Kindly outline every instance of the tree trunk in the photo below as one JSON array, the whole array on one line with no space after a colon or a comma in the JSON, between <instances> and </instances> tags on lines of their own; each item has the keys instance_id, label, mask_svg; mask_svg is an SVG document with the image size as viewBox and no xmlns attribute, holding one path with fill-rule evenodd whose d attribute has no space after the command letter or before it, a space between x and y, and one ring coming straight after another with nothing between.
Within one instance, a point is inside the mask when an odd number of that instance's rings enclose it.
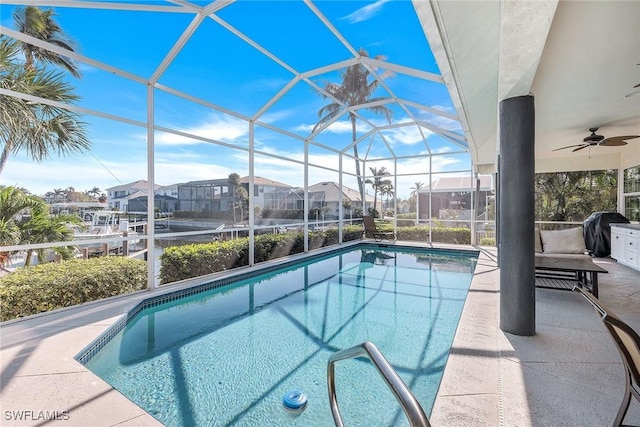
<instances>
[{"instance_id":1,"label":"tree trunk","mask_svg":"<svg viewBox=\"0 0 640 427\"><path fill-rule=\"evenodd\" d=\"M33 251L31 250L27 250L24 262L24 267L26 267L30 266Z\"/></svg>"},{"instance_id":2,"label":"tree trunk","mask_svg":"<svg viewBox=\"0 0 640 427\"><path fill-rule=\"evenodd\" d=\"M12 144L10 139L8 140L7 140L0 156L0 175L2 174L10 153Z\"/></svg>"},{"instance_id":3,"label":"tree trunk","mask_svg":"<svg viewBox=\"0 0 640 427\"><path fill-rule=\"evenodd\" d=\"M356 138L356 126L355 115L351 114L350 113L350 117L352 126L352 142L354 143L353 148L354 156L355 158L356 174L359 190L361 197L361 201L363 209L363 215L367 215L366 208L366 204L363 179L360 174L360 167L359 163L358 156L357 144L355 144Z\"/></svg>"},{"instance_id":4,"label":"tree trunk","mask_svg":"<svg viewBox=\"0 0 640 427\"><path fill-rule=\"evenodd\" d=\"M376 211L377 207L377 189L378 188L374 189L374 201L373 208L374 212Z\"/></svg>"}]
</instances>

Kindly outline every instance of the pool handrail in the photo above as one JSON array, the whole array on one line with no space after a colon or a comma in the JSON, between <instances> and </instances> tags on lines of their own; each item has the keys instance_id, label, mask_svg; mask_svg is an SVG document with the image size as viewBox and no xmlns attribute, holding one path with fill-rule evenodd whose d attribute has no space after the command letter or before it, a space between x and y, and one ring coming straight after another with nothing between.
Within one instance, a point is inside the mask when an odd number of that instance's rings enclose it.
<instances>
[{"instance_id":1,"label":"pool handrail","mask_svg":"<svg viewBox=\"0 0 640 427\"><path fill-rule=\"evenodd\" d=\"M327 380L329 396L329 402L336 427L344 427L338 405L335 387L335 363L341 360L350 359L365 356L369 358L393 393L396 398L403 409L411 426L418 427L430 427L430 423L419 402L378 348L373 343L366 341L356 346L338 351L331 355L328 360L327 373Z\"/></svg>"}]
</instances>

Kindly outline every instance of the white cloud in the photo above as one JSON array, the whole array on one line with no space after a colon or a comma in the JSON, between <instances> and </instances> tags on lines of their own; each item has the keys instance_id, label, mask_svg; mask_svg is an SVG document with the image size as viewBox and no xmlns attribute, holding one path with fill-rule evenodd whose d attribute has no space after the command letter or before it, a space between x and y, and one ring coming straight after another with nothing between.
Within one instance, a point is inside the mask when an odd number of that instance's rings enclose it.
<instances>
[{"instance_id":1,"label":"white cloud","mask_svg":"<svg viewBox=\"0 0 640 427\"><path fill-rule=\"evenodd\" d=\"M226 142L234 142L248 135L248 122L234 117L217 114L212 114L208 120L198 125L187 128L176 127L175 129L181 132L215 140ZM193 139L165 132L160 132L155 135L154 143L157 145L165 145L169 146L202 144L207 143L197 139Z\"/></svg>"},{"instance_id":2,"label":"white cloud","mask_svg":"<svg viewBox=\"0 0 640 427\"><path fill-rule=\"evenodd\" d=\"M296 112L294 109L282 109L284 110L269 111L262 115L259 119L261 121L268 124L272 124L284 119L292 117Z\"/></svg>"},{"instance_id":3,"label":"white cloud","mask_svg":"<svg viewBox=\"0 0 640 427\"><path fill-rule=\"evenodd\" d=\"M340 19L346 20L353 24L354 23L365 21L370 19L374 16L381 11L382 7L388 0L380 0L376 2L363 7L348 15Z\"/></svg>"},{"instance_id":4,"label":"white cloud","mask_svg":"<svg viewBox=\"0 0 640 427\"><path fill-rule=\"evenodd\" d=\"M352 127L350 120L337 120L327 127L320 133L346 134L350 134L352 130L351 125ZM303 124L293 128L292 131L304 132L310 134L313 130L316 124ZM367 124L360 124L357 128L359 132L367 132L370 128Z\"/></svg>"},{"instance_id":5,"label":"white cloud","mask_svg":"<svg viewBox=\"0 0 640 427\"><path fill-rule=\"evenodd\" d=\"M458 131L462 129L459 121L450 119L451 118L441 116L424 111L420 111L417 118L425 122L449 131Z\"/></svg>"}]
</instances>

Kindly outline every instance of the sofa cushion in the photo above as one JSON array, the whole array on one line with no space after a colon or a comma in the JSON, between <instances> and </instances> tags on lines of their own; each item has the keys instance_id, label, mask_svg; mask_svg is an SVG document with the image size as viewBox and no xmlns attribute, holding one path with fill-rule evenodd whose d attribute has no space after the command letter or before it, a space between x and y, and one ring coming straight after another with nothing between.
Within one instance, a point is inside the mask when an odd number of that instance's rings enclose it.
<instances>
[{"instance_id":1,"label":"sofa cushion","mask_svg":"<svg viewBox=\"0 0 640 427\"><path fill-rule=\"evenodd\" d=\"M586 252L586 247L583 235L583 230L579 227L563 230L541 230L541 237L544 253L557 254L581 254Z\"/></svg>"},{"instance_id":2,"label":"sofa cushion","mask_svg":"<svg viewBox=\"0 0 640 427\"><path fill-rule=\"evenodd\" d=\"M534 234L535 252L538 253L542 253L543 251L542 243L541 239L540 230L537 226L534 230Z\"/></svg>"}]
</instances>

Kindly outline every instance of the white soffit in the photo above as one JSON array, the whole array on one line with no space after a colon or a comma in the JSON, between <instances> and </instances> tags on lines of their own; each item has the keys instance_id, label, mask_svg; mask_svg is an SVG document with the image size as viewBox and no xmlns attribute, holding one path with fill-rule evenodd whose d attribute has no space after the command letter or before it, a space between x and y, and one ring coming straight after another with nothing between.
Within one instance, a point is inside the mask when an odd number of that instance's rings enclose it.
<instances>
[{"instance_id":1,"label":"white soffit","mask_svg":"<svg viewBox=\"0 0 640 427\"><path fill-rule=\"evenodd\" d=\"M496 156L495 144L497 113L498 66L500 17L501 3L496 1L424 1L414 0L414 6L437 63L444 78L461 121L466 122L465 132L474 164L493 164Z\"/></svg>"},{"instance_id":2,"label":"white soffit","mask_svg":"<svg viewBox=\"0 0 640 427\"><path fill-rule=\"evenodd\" d=\"M549 1L508 1L502 2L502 12L500 42L498 98L499 102L506 99L530 94L531 89L558 3L557 0Z\"/></svg>"}]
</instances>

